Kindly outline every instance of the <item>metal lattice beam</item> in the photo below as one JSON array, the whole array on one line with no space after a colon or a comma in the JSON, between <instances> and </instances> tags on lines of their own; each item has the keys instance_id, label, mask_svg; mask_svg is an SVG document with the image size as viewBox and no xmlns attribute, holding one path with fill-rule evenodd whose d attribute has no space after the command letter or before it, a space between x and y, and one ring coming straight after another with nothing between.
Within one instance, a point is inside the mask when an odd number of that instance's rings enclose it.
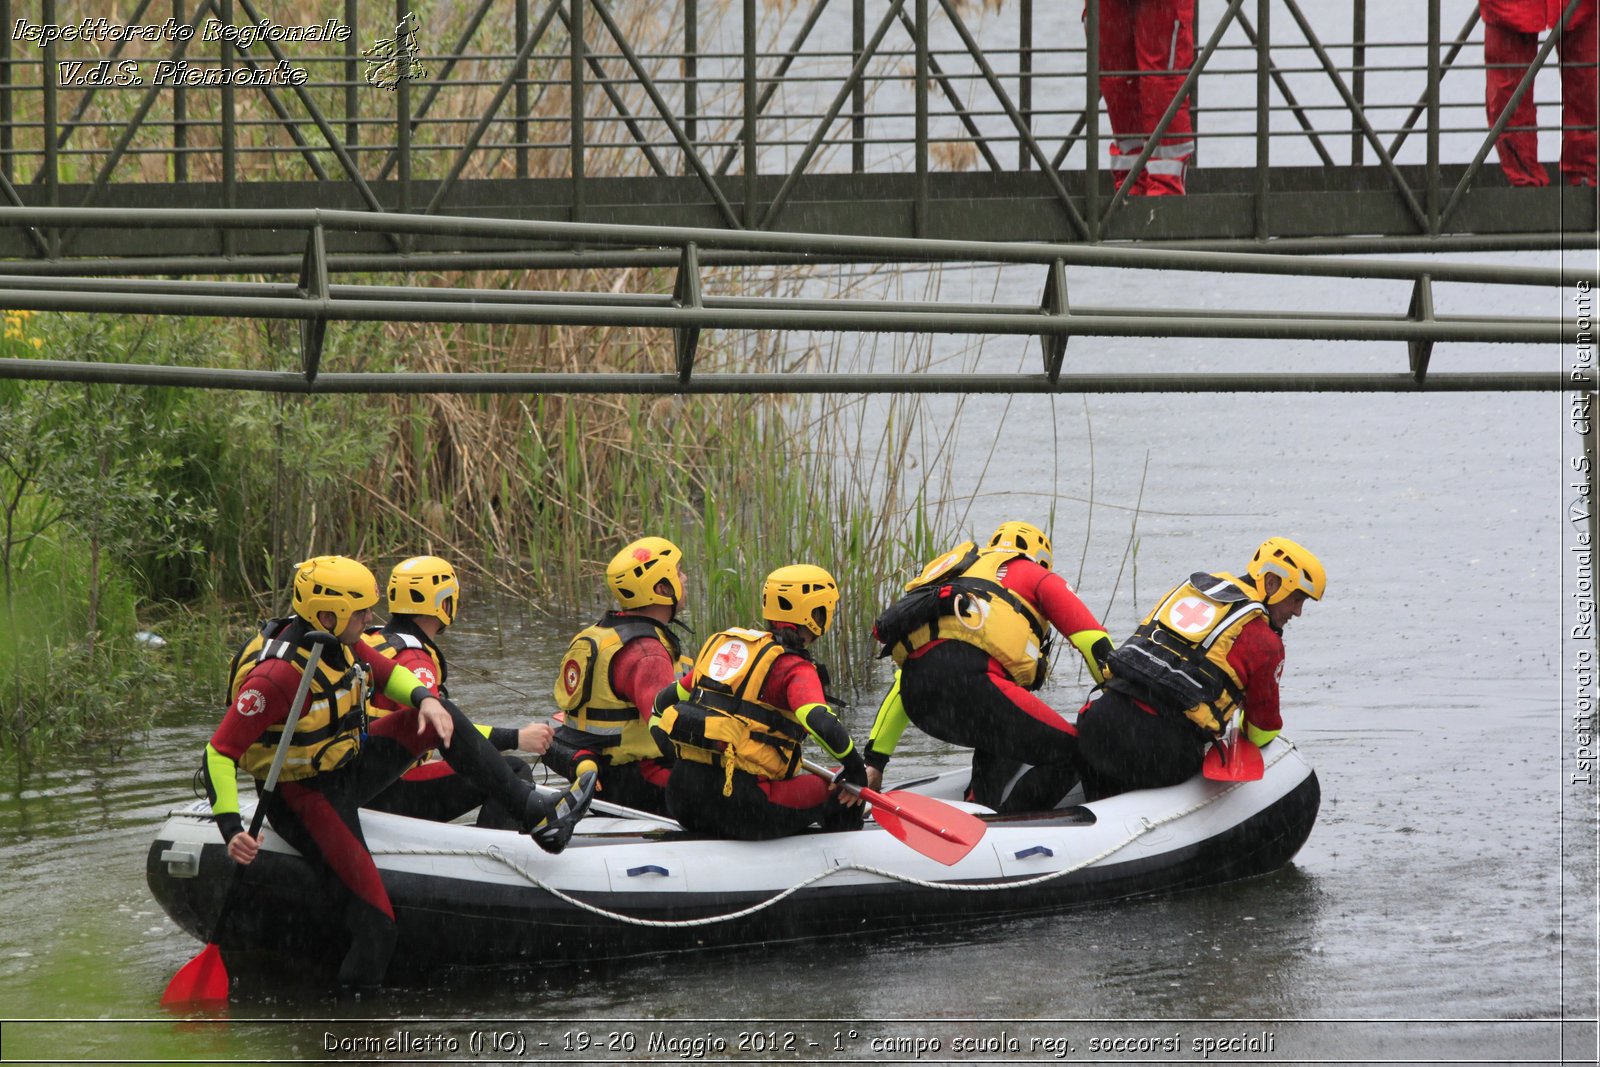
<instances>
[{"instance_id":1,"label":"metal lattice beam","mask_svg":"<svg viewBox=\"0 0 1600 1067\"><path fill-rule=\"evenodd\" d=\"M5 377L317 392L866 392L1567 390L1584 385L1561 373L1485 372L1429 373L1429 357L1439 341L1549 345L1578 343L1578 321L1559 317L1436 314L1433 287L1451 283L1562 287L1584 280L1600 286L1600 272L1484 264L1418 263L1070 245L924 241L435 217L355 212L116 212L103 209L0 208L0 227L60 229L107 226L166 232L197 228L247 235L254 231L302 232L304 251L292 282L72 277L20 274L0 275L0 307L38 310L292 320L302 324L302 367L293 384L279 372L179 367L135 367L46 360L0 360ZM673 331L676 371L669 374L345 374L320 372L324 331L332 324L366 321L591 326ZM521 244L566 241L586 247L672 249L679 267L674 293L440 287L429 285L330 284L325 233L374 230L405 239L449 233ZM784 331L1041 336L1047 360L1041 374L694 373L699 338L703 330ZM1046 293L1038 305L725 295L706 292L700 259L703 248L808 263L811 256L955 265L1010 264L1038 266ZM1405 314L1256 309L1067 306L1066 268L1158 270L1392 281L1409 285L1412 303ZM1248 374L1061 374L1066 346L1071 337L1205 338L1399 342L1406 347L1408 371L1397 374L1329 374L1288 368Z\"/></svg>"}]
</instances>

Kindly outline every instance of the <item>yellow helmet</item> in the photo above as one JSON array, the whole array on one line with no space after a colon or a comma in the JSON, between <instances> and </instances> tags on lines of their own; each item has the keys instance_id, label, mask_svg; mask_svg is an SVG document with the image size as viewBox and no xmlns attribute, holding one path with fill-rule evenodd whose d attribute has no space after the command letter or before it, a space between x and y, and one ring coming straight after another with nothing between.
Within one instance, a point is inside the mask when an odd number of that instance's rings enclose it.
<instances>
[{"instance_id":1,"label":"yellow helmet","mask_svg":"<svg viewBox=\"0 0 1600 1067\"><path fill-rule=\"evenodd\" d=\"M830 627L839 599L838 587L830 573L819 566L808 564L795 564L778 568L765 579L762 594L762 615L766 621L792 623L807 630L817 637L822 636ZM820 623L814 615L819 610L823 611Z\"/></svg>"},{"instance_id":2,"label":"yellow helmet","mask_svg":"<svg viewBox=\"0 0 1600 1067\"><path fill-rule=\"evenodd\" d=\"M336 635L342 632L356 612L376 605L378 598L376 581L370 570L358 561L343 556L331 555L315 557L297 564L293 582L293 606L296 614L314 626L320 627L319 612L331 612L336 621L329 630Z\"/></svg>"},{"instance_id":3,"label":"yellow helmet","mask_svg":"<svg viewBox=\"0 0 1600 1067\"><path fill-rule=\"evenodd\" d=\"M672 542L662 537L645 537L630 543L612 558L606 569L606 582L618 604L624 609L634 609L656 604L675 606L681 603L684 591L679 570L683 552ZM656 588L661 581L667 582L671 590L670 596L658 592Z\"/></svg>"},{"instance_id":4,"label":"yellow helmet","mask_svg":"<svg viewBox=\"0 0 1600 1067\"><path fill-rule=\"evenodd\" d=\"M1286 599L1293 592L1302 589L1311 600L1320 600L1326 588L1325 570L1317 557L1295 542L1283 537L1272 537L1262 543L1246 569L1259 591L1265 596L1264 575L1277 574L1281 580L1280 589L1265 603L1274 604Z\"/></svg>"},{"instance_id":5,"label":"yellow helmet","mask_svg":"<svg viewBox=\"0 0 1600 1067\"><path fill-rule=\"evenodd\" d=\"M429 616L437 619L445 626L450 625L459 608L460 584L450 563L435 556L419 556L402 561L392 569L387 589L388 609L391 615L404 614Z\"/></svg>"},{"instance_id":6,"label":"yellow helmet","mask_svg":"<svg viewBox=\"0 0 1600 1067\"><path fill-rule=\"evenodd\" d=\"M1020 521L1008 521L997 527L986 546L988 550L1013 551L1025 556L1047 569L1052 566L1052 547L1049 537L1037 527L1029 523Z\"/></svg>"}]
</instances>

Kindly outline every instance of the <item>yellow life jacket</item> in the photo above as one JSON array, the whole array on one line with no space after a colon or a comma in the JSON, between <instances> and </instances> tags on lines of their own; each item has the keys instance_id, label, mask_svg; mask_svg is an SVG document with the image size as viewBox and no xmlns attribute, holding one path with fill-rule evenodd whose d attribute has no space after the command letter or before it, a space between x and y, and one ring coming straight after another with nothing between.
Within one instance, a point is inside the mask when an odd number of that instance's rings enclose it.
<instances>
[{"instance_id":1,"label":"yellow life jacket","mask_svg":"<svg viewBox=\"0 0 1600 1067\"><path fill-rule=\"evenodd\" d=\"M573 640L564 658L553 689L555 702L565 713L565 726L582 734L581 742L603 751L612 765L659 757L661 753L640 711L611 687L611 666L614 658L628 642L640 637L658 639L675 661L681 656L676 637L669 628L647 617L607 612L600 621L580 632Z\"/></svg>"},{"instance_id":2,"label":"yellow life jacket","mask_svg":"<svg viewBox=\"0 0 1600 1067\"><path fill-rule=\"evenodd\" d=\"M410 626L392 619L388 626L365 631L361 639L388 659L396 659L403 651L421 649L428 654L433 663L433 677L426 677L424 668L414 671L423 685L431 685L443 698L448 696L445 681L448 670L444 655L437 645L419 632L412 632ZM381 693L375 693L370 700L370 714L373 719L380 718L405 707ZM406 770L418 767L433 761L438 750L434 749L420 755Z\"/></svg>"},{"instance_id":3,"label":"yellow life jacket","mask_svg":"<svg viewBox=\"0 0 1600 1067\"><path fill-rule=\"evenodd\" d=\"M303 780L339 768L358 756L365 728L365 670L349 662L342 646L329 644L324 650L280 773L280 781ZM236 700L247 677L259 663L272 659L288 659L302 674L309 659L309 648L299 642L307 628L300 619L272 619L234 657L230 685L230 700ZM266 779L286 722L270 726L242 755L238 764L260 782Z\"/></svg>"},{"instance_id":4,"label":"yellow life jacket","mask_svg":"<svg viewBox=\"0 0 1600 1067\"><path fill-rule=\"evenodd\" d=\"M391 622L388 626L371 629L363 633L362 640L388 659L397 659L402 652L419 649L427 653L433 664L433 677L426 676L423 670L416 670L417 678L425 685L431 686L443 697L449 697L446 685L448 666L443 653L435 643L401 623ZM371 702L372 718L378 718L395 711L402 710L404 706L379 693L373 695Z\"/></svg>"},{"instance_id":5,"label":"yellow life jacket","mask_svg":"<svg viewBox=\"0 0 1600 1067\"><path fill-rule=\"evenodd\" d=\"M1001 664L1017 685L1036 690L1044 681L1051 629L1039 609L1001 584L999 569L1013 560L1026 557L1019 553L1000 551L975 551L968 542L934 560L907 588L909 594L896 605L920 598L927 602L924 618L889 649L897 665L903 664L910 654L937 639L960 641L978 647Z\"/></svg>"},{"instance_id":6,"label":"yellow life jacket","mask_svg":"<svg viewBox=\"0 0 1600 1067\"><path fill-rule=\"evenodd\" d=\"M1180 713L1207 734L1220 735L1235 711L1244 705L1243 683L1227 658L1242 627L1266 613L1252 588L1232 576L1199 572L1166 594L1129 639L1110 654L1108 687L1146 702L1162 713Z\"/></svg>"},{"instance_id":7,"label":"yellow life jacket","mask_svg":"<svg viewBox=\"0 0 1600 1067\"><path fill-rule=\"evenodd\" d=\"M696 657L694 669L695 686L687 698L664 710L655 720L671 740L679 757L725 768L724 795L731 795L734 771L741 770L767 781L792 778L799 766L805 729L793 712L761 701L759 696L774 662L789 650L769 632L732 628L709 637Z\"/></svg>"}]
</instances>

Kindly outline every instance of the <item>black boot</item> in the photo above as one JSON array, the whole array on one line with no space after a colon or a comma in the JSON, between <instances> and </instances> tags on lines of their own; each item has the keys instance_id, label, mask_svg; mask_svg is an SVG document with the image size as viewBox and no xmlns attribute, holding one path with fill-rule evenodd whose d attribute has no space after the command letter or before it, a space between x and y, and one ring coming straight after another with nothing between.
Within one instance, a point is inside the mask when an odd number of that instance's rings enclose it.
<instances>
[{"instance_id":1,"label":"black boot","mask_svg":"<svg viewBox=\"0 0 1600 1067\"><path fill-rule=\"evenodd\" d=\"M482 828L517 831L521 829L522 821L516 817L499 796L490 796L484 800L475 822L476 827ZM503 759L515 777L532 787L533 772L529 764L516 755L506 754Z\"/></svg>"},{"instance_id":2,"label":"black boot","mask_svg":"<svg viewBox=\"0 0 1600 1067\"><path fill-rule=\"evenodd\" d=\"M593 771L582 774L566 791L550 797L535 790L529 792L525 817L527 831L542 849L554 855L563 851L588 808L596 789L597 774Z\"/></svg>"}]
</instances>

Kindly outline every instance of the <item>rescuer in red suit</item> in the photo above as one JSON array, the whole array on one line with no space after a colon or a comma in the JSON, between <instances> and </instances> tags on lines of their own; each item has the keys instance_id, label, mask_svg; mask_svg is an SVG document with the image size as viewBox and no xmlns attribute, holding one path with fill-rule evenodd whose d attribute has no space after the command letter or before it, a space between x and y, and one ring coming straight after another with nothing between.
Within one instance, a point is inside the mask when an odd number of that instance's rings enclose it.
<instances>
[{"instance_id":1,"label":"rescuer in red suit","mask_svg":"<svg viewBox=\"0 0 1600 1067\"><path fill-rule=\"evenodd\" d=\"M1110 167L1119 189L1194 62L1193 0L1101 0L1099 55L1101 73L1100 86L1114 134L1110 147ZM1134 195L1184 195L1187 170L1195 151L1189 99L1185 98L1129 194Z\"/></svg>"},{"instance_id":2,"label":"rescuer in red suit","mask_svg":"<svg viewBox=\"0 0 1600 1067\"><path fill-rule=\"evenodd\" d=\"M1597 0L1580 0L1556 46L1560 62L1563 131L1560 171L1566 184L1595 186L1597 178L1596 145L1597 99ZM1484 46L1487 114L1491 126L1497 121L1538 50L1539 35L1557 25L1569 0L1480 0L1480 10L1485 26ZM1532 87L1524 94L1495 147L1506 179L1514 186L1548 186L1548 173L1538 161L1536 111Z\"/></svg>"},{"instance_id":3,"label":"rescuer in red suit","mask_svg":"<svg viewBox=\"0 0 1600 1067\"><path fill-rule=\"evenodd\" d=\"M387 657L361 638L378 599L376 580L363 564L344 556L319 556L297 565L293 586L294 616L270 621L234 658L230 703L204 754L200 775L230 859L245 866L256 861L263 841L246 830L240 814L236 773L241 768L254 778L269 824L310 863L320 885L304 908L341 908L350 943L337 973L342 991L363 996L380 988L398 932L388 894L363 836L358 809L394 781L424 752L439 747L448 763L516 815L541 849L562 852L593 797L594 777L586 775L580 787L551 799L515 777L491 745L448 699L442 700L399 660ZM298 718L289 731L295 698L318 641L316 630L334 635L335 642L323 645ZM404 708L369 722L365 698L369 685ZM275 791L262 787L281 748L282 769Z\"/></svg>"},{"instance_id":4,"label":"rescuer in red suit","mask_svg":"<svg viewBox=\"0 0 1600 1067\"><path fill-rule=\"evenodd\" d=\"M449 664L437 641L439 634L453 623L461 608L461 585L452 564L433 555L407 558L392 569L387 589L388 624L366 630L362 640L412 671L434 697L448 697ZM522 820L469 778L460 774L435 751L424 754L395 781L364 806L369 809L446 823L478 808L478 827L516 830ZM521 728L475 726L496 750L506 752L515 749L537 754L549 748L554 730L548 724L531 722ZM375 719L403 710L403 705L379 693L370 698L369 715ZM507 755L502 758L515 776L531 781L531 766L519 756Z\"/></svg>"},{"instance_id":5,"label":"rescuer in red suit","mask_svg":"<svg viewBox=\"0 0 1600 1067\"><path fill-rule=\"evenodd\" d=\"M1198 572L1166 594L1129 639L1110 653L1106 684L1081 711L1077 723L1078 749L1086 795L1091 800L1131 790L1177 785L1200 772L1207 744L1222 735L1240 718L1242 734L1257 746L1267 746L1282 728L1278 686L1284 660L1283 630L1309 600L1320 600L1327 589L1324 565L1304 547L1283 537L1272 537L1259 546L1243 577Z\"/></svg>"}]
</instances>

